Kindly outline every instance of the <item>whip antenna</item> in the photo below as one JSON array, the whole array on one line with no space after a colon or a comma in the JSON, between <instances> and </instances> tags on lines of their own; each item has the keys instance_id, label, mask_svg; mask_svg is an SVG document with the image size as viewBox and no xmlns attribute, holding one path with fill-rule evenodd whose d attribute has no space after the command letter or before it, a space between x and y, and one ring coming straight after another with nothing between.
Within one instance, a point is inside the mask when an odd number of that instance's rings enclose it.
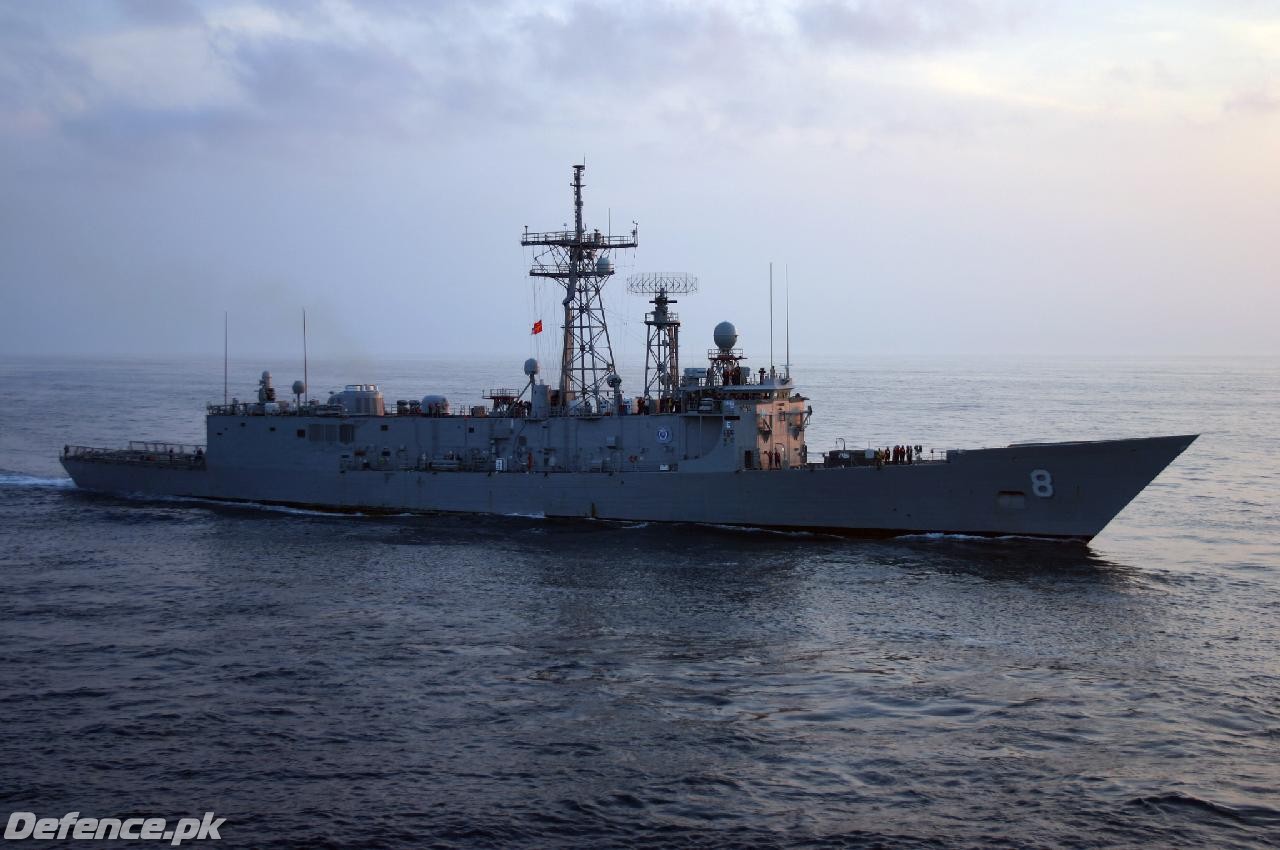
<instances>
[{"instance_id":1,"label":"whip antenna","mask_svg":"<svg viewBox=\"0 0 1280 850\"><path fill-rule=\"evenodd\" d=\"M789 265L784 266L785 284L785 374L788 381L790 380L790 366L789 341Z\"/></svg>"}]
</instances>

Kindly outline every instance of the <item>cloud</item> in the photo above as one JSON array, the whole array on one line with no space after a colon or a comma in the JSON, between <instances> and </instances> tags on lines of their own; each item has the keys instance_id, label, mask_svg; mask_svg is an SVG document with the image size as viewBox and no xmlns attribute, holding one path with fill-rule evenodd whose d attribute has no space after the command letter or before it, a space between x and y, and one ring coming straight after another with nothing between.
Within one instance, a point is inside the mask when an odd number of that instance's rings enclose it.
<instances>
[{"instance_id":1,"label":"cloud","mask_svg":"<svg viewBox=\"0 0 1280 850\"><path fill-rule=\"evenodd\" d=\"M1280 97L1260 88L1236 93L1225 101L1223 110L1233 113L1242 113L1260 115L1269 115L1280 112Z\"/></svg>"},{"instance_id":2,"label":"cloud","mask_svg":"<svg viewBox=\"0 0 1280 850\"><path fill-rule=\"evenodd\" d=\"M727 281L744 326L766 327L754 284L769 253L815 280L812 301L832 316L892 314L898 291L943 297L946 310L918 313L919 329L881 322L881 340L943 345L953 331L1016 326L1028 275L1064 292L1122 290L1160 301L1176 285L1211 302L1226 285L1244 302L1273 292L1271 118L1223 120L1223 111L1264 117L1280 111L1259 30L1205 27L1218 8L1142 4L1105 17L1091 10L988 0L889 0L598 2L518 0L145 3L123 0L118 4L0 3L0 213L8 228L0 280L20 292L7 349L64 348L79 329L86 345L116 346L92 318L137 301L111 335L149 338L192 304L239 307L267 280L347 321L352 304L378 305L379 345L461 351L480 341L467 327L527 329L518 294L528 284L509 222L554 226L563 220L564 164L586 151L592 162L590 222L614 219L654 222L644 257ZM1063 315L1064 347L1081 344L1070 332L1097 308ZM1197 301L1186 309L1186 328L1203 324ZM415 314L399 305L420 304L426 291L431 309ZM686 306L713 325L712 306ZM84 315L68 325L68 303ZM848 329L832 318L832 340Z\"/></svg>"},{"instance_id":3,"label":"cloud","mask_svg":"<svg viewBox=\"0 0 1280 850\"><path fill-rule=\"evenodd\" d=\"M405 106L422 99L426 92L425 82L412 63L383 46L375 44L350 44L298 39L275 39L268 41L249 41L236 44L231 59L236 79L256 110L282 121L299 119L308 124L325 126L335 122L359 122L388 103Z\"/></svg>"},{"instance_id":4,"label":"cloud","mask_svg":"<svg viewBox=\"0 0 1280 850\"><path fill-rule=\"evenodd\" d=\"M59 48L43 24L12 15L0 15L0 130L10 123L15 115L37 113L51 124L56 122L57 116L80 108L91 96L92 76L87 63Z\"/></svg>"},{"instance_id":5,"label":"cloud","mask_svg":"<svg viewBox=\"0 0 1280 850\"><path fill-rule=\"evenodd\" d=\"M1174 91L1187 89L1188 83L1184 76L1171 69L1166 62L1154 59L1141 64L1134 63L1113 65L1106 73L1105 78L1109 84L1120 86Z\"/></svg>"},{"instance_id":6,"label":"cloud","mask_svg":"<svg viewBox=\"0 0 1280 850\"><path fill-rule=\"evenodd\" d=\"M10 90L24 92L27 124L51 128L84 145L100 137L107 153L115 141L160 146L206 132L224 142L239 137L312 136L357 139L380 135L423 141L501 127L592 126L631 118L641 127L685 123L697 132L721 135L732 144L745 132L768 132L856 118L858 98L885 99L883 82L844 75L833 63L847 62L846 45L907 54L972 40L1002 18L987 5L967 0L820 2L791 7L720 3L568 3L530 8L518 2L409 4L393 1L363 4L210 5L120 0L116 12L55 41L43 35L38 10L31 26L7 27ZM11 105L8 124L22 111Z\"/></svg>"},{"instance_id":7,"label":"cloud","mask_svg":"<svg viewBox=\"0 0 1280 850\"><path fill-rule=\"evenodd\" d=\"M801 35L819 44L851 46L876 51L929 50L965 43L993 27L999 18L988 6L967 0L916 0L912 2L895 2L891 0L822 0L800 6L795 16Z\"/></svg>"},{"instance_id":8,"label":"cloud","mask_svg":"<svg viewBox=\"0 0 1280 850\"><path fill-rule=\"evenodd\" d=\"M20 19L0 30L0 141L46 137L93 157L127 162L214 149L276 159L304 149L340 156L353 147L463 145L474 139L536 138L583 147L627 143L673 150L792 150L815 146L860 152L914 138L961 138L1106 110L1108 104L1148 118L1182 108L1188 68L1159 56L1126 55L1110 47L1077 47L1074 33L1042 48L1035 41L1053 37L1033 25L1042 8L990 0L822 0L796 4L701 2L527 4L518 0L421 4L391 0L364 3L176 4L121 0L114 13L83 23L48 7L20 7ZM1275 107L1267 88L1229 96L1220 90L1203 95L1208 108L1262 114Z\"/></svg>"},{"instance_id":9,"label":"cloud","mask_svg":"<svg viewBox=\"0 0 1280 850\"><path fill-rule=\"evenodd\" d=\"M185 0L116 0L116 5L122 17L129 22L149 26L169 27L176 26L188 26L203 22L203 15L197 7Z\"/></svg>"}]
</instances>

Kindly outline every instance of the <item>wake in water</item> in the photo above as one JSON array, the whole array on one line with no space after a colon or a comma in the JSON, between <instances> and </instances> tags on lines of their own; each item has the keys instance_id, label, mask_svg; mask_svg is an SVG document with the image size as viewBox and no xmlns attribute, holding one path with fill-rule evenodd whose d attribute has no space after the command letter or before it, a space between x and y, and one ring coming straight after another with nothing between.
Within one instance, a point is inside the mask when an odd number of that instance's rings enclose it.
<instances>
[{"instance_id":1,"label":"wake in water","mask_svg":"<svg viewBox=\"0 0 1280 850\"><path fill-rule=\"evenodd\" d=\"M75 486L71 478L67 477L42 477L12 472L0 471L0 487L23 488L69 489Z\"/></svg>"},{"instance_id":2,"label":"wake in water","mask_svg":"<svg viewBox=\"0 0 1280 850\"><path fill-rule=\"evenodd\" d=\"M1005 542L1012 541L1039 544L1047 544L1077 546L1086 545L1079 540L1068 538L1051 538L1012 534L1004 535L979 535L959 533L929 532L919 532L897 535L894 539L907 541L928 540L978 542Z\"/></svg>"},{"instance_id":3,"label":"wake in water","mask_svg":"<svg viewBox=\"0 0 1280 850\"><path fill-rule=\"evenodd\" d=\"M811 538L844 539L839 535L814 531L766 528L757 526L714 523L678 523L698 528L713 529L720 531L727 531L732 533L800 538Z\"/></svg>"},{"instance_id":4,"label":"wake in water","mask_svg":"<svg viewBox=\"0 0 1280 850\"><path fill-rule=\"evenodd\" d=\"M300 516L331 517L366 517L371 515L358 511L315 509L250 501L231 500L188 496L171 496L140 493L119 494L133 501L175 503L203 507L210 509L215 508L276 513ZM408 516L411 514L394 514L398 516Z\"/></svg>"},{"instance_id":5,"label":"wake in water","mask_svg":"<svg viewBox=\"0 0 1280 850\"><path fill-rule=\"evenodd\" d=\"M132 493L113 493L109 496L137 502L187 505L209 509L219 508L278 513L291 515L325 517L366 517L372 514L358 511L314 509L249 501L229 500L188 496L166 495L136 492ZM19 473L0 472L0 488L9 487L16 488L76 489L72 478L52 478L32 476ZM397 513L390 516L413 516L413 513Z\"/></svg>"}]
</instances>

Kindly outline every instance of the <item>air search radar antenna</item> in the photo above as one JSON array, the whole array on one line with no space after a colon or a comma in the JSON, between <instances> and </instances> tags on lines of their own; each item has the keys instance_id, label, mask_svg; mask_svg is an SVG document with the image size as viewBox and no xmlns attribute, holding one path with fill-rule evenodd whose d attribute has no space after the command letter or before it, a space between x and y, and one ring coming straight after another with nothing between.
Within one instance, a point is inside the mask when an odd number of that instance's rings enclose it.
<instances>
[{"instance_id":1,"label":"air search radar antenna","mask_svg":"<svg viewBox=\"0 0 1280 850\"><path fill-rule=\"evenodd\" d=\"M295 382L294 391L300 406L302 397L308 392L308 380L309 382L308 367L307 338L307 326L306 309L302 309L302 338L303 356L304 376L300 391L297 387L297 382Z\"/></svg>"},{"instance_id":2,"label":"air search radar antenna","mask_svg":"<svg viewBox=\"0 0 1280 850\"><path fill-rule=\"evenodd\" d=\"M680 323L677 315L668 309L670 304L678 303L670 295L697 292L698 282L695 276L683 273L646 273L629 276L626 290L632 294L655 296L650 301L656 308L644 316L647 330L644 396L655 401L658 408L652 412L667 412L674 409L674 402L679 383L679 349L678 340Z\"/></svg>"}]
</instances>

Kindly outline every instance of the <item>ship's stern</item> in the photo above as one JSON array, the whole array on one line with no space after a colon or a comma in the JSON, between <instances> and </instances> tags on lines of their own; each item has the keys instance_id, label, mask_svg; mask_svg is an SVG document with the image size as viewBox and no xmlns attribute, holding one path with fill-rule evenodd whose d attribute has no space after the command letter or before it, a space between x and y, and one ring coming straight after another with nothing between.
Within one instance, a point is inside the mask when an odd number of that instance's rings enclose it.
<instances>
[{"instance_id":1,"label":"ship's stern","mask_svg":"<svg viewBox=\"0 0 1280 850\"><path fill-rule=\"evenodd\" d=\"M82 446L65 446L59 459L61 464L78 488L91 491L126 494L209 497L209 477L204 447L164 443L131 443L127 449L113 449Z\"/></svg>"}]
</instances>

